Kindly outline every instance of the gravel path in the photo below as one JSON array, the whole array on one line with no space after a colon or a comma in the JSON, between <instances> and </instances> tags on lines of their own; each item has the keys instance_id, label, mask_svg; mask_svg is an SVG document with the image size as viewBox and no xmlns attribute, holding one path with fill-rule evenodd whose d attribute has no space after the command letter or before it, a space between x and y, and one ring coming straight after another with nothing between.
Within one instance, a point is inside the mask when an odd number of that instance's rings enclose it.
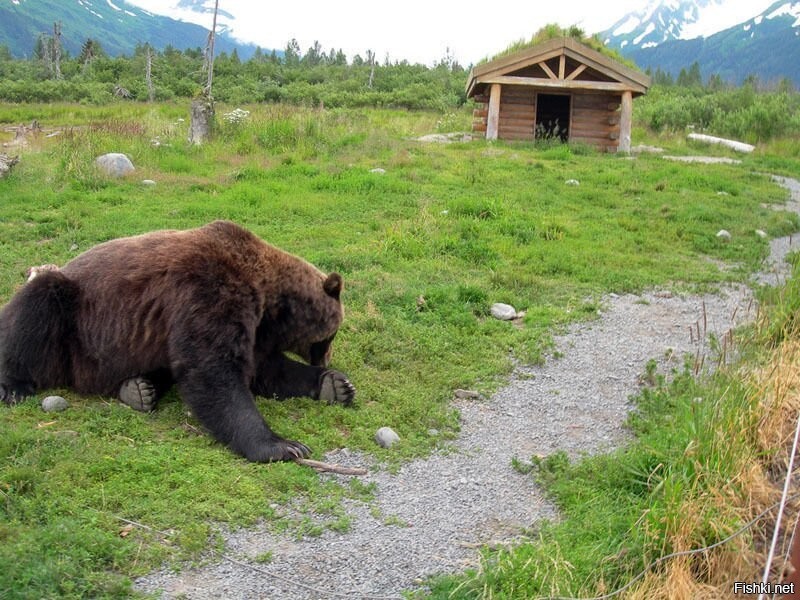
<instances>
[{"instance_id":1,"label":"gravel path","mask_svg":"<svg viewBox=\"0 0 800 600\"><path fill-rule=\"evenodd\" d=\"M352 528L344 533L328 531L318 537L298 540L259 529L226 533L226 556L202 568L188 568L178 573L162 570L136 580L135 589L148 592L160 591L164 598L210 599L224 597L234 599L400 598L401 591L422 586L425 576L445 572L457 572L477 563L479 544L509 541L541 519L556 517L556 511L529 478L511 468L512 458L524 460L563 449L573 456L617 447L628 435L622 425L631 406L628 398L637 392L648 361L656 359L660 373L682 365L684 354L712 358L706 342L710 333L721 341L729 330L756 315L751 290L745 285L726 287L719 294L702 296L653 293L607 297L598 320L573 326L555 341L560 358L549 360L543 366L518 368L510 383L487 400L455 400L461 415L461 431L451 450L405 464L395 475L373 467L363 481L376 483L376 498L371 506L349 501L345 508L352 517ZM788 276L783 259L791 247L791 238L771 242L772 256L757 282L774 283ZM329 461L352 466L370 464L369 457L339 451L327 455ZM800 181L775 178L793 193L789 208L800 212ZM255 563L252 558L272 551L273 560L267 564Z\"/></svg>"}]
</instances>

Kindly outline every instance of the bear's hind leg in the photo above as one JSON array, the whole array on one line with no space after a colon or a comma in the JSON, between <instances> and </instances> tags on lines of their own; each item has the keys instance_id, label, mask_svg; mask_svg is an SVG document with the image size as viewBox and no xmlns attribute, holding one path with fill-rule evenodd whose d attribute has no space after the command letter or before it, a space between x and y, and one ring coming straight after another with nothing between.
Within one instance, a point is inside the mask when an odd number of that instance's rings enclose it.
<instances>
[{"instance_id":1,"label":"bear's hind leg","mask_svg":"<svg viewBox=\"0 0 800 600\"><path fill-rule=\"evenodd\" d=\"M120 388L118 396L121 402L135 410L143 412L150 412L154 410L156 403L156 394L155 387L151 381L146 378L141 376L136 376L128 379L123 382Z\"/></svg>"},{"instance_id":2,"label":"bear's hind leg","mask_svg":"<svg viewBox=\"0 0 800 600\"><path fill-rule=\"evenodd\" d=\"M151 412L155 409L157 401L171 388L172 382L168 372L157 371L143 376L136 376L123 381L118 392L118 397L120 401L135 410L143 412Z\"/></svg>"}]
</instances>

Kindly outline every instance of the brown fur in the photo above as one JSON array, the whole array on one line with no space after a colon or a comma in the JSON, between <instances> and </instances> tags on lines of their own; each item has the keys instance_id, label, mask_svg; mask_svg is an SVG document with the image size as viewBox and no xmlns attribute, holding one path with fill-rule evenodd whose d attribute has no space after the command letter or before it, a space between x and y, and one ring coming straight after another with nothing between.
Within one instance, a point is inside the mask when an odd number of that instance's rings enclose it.
<instances>
[{"instance_id":1,"label":"brown fur","mask_svg":"<svg viewBox=\"0 0 800 600\"><path fill-rule=\"evenodd\" d=\"M337 391L330 400L349 404L355 391L343 375L326 369L330 356L330 344L344 316L341 303L342 279L337 273L326 275L307 262L270 245L231 222L217 222L189 231L161 231L102 243L79 256L57 271L43 271L25 285L0 313L0 391L8 401L36 389L66 385L84 393L115 395L124 381L137 375L176 383L183 398L214 436L251 460L289 459L309 452L301 443L283 441L267 427L254 405L252 393L281 397L304 395L319 397L323 377L333 378ZM311 364L297 363L283 354L291 351ZM33 320L45 325L39 334Z\"/></svg>"}]
</instances>

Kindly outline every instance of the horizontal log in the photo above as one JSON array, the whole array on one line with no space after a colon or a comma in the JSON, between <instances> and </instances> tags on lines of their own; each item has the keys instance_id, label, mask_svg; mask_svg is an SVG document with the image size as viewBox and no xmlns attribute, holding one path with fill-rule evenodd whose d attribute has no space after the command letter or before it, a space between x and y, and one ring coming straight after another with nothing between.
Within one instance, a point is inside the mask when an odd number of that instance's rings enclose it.
<instances>
[{"instance_id":1,"label":"horizontal log","mask_svg":"<svg viewBox=\"0 0 800 600\"><path fill-rule=\"evenodd\" d=\"M504 118L502 114L500 118L500 124L502 128L502 126L523 127L528 127L532 132L534 125L534 120L532 119L508 118Z\"/></svg>"},{"instance_id":2,"label":"horizontal log","mask_svg":"<svg viewBox=\"0 0 800 600\"><path fill-rule=\"evenodd\" d=\"M501 124L500 129L500 135L525 135L533 137L533 127L508 127L510 126L503 127Z\"/></svg>"},{"instance_id":3,"label":"horizontal log","mask_svg":"<svg viewBox=\"0 0 800 600\"><path fill-rule=\"evenodd\" d=\"M473 117L487 118L488 114L488 109L474 109L473 112Z\"/></svg>"},{"instance_id":4,"label":"horizontal log","mask_svg":"<svg viewBox=\"0 0 800 600\"><path fill-rule=\"evenodd\" d=\"M609 104L619 104L619 99L617 96L605 94L599 94L583 93L581 94L574 94L573 99L574 105L589 108L598 108L607 109Z\"/></svg>"},{"instance_id":5,"label":"horizontal log","mask_svg":"<svg viewBox=\"0 0 800 600\"><path fill-rule=\"evenodd\" d=\"M516 141L534 141L533 133L529 134L515 133L505 132L501 130L499 137L502 139Z\"/></svg>"},{"instance_id":6,"label":"horizontal log","mask_svg":"<svg viewBox=\"0 0 800 600\"><path fill-rule=\"evenodd\" d=\"M583 137L592 137L600 139L615 139L619 137L619 132L615 131L599 129L591 129L577 128L573 126L569 130L571 135Z\"/></svg>"},{"instance_id":7,"label":"horizontal log","mask_svg":"<svg viewBox=\"0 0 800 600\"><path fill-rule=\"evenodd\" d=\"M568 81L552 80L541 78L528 78L504 75L506 76L490 76L485 79L480 76L477 82L487 84L516 85L523 85L540 88L572 90L590 90L621 93L625 91L630 91L638 93L645 93L648 89L642 85L629 85L617 82Z\"/></svg>"},{"instance_id":8,"label":"horizontal log","mask_svg":"<svg viewBox=\"0 0 800 600\"><path fill-rule=\"evenodd\" d=\"M502 96L504 99L508 98L521 99L533 101L534 96L535 92L529 88L513 88L508 86L504 86L502 90Z\"/></svg>"},{"instance_id":9,"label":"horizontal log","mask_svg":"<svg viewBox=\"0 0 800 600\"><path fill-rule=\"evenodd\" d=\"M477 103L488 103L489 99L488 95L484 94L475 94L477 95L473 96L473 100Z\"/></svg>"},{"instance_id":10,"label":"horizontal log","mask_svg":"<svg viewBox=\"0 0 800 600\"><path fill-rule=\"evenodd\" d=\"M573 107L573 117L578 117L590 120L599 121L605 121L610 116L620 114L617 112L613 112L606 110L591 109L587 108Z\"/></svg>"},{"instance_id":11,"label":"horizontal log","mask_svg":"<svg viewBox=\"0 0 800 600\"><path fill-rule=\"evenodd\" d=\"M473 123L472 127L472 131L475 132L485 133L487 128L487 127L486 123Z\"/></svg>"},{"instance_id":12,"label":"horizontal log","mask_svg":"<svg viewBox=\"0 0 800 600\"><path fill-rule=\"evenodd\" d=\"M522 119L527 120L533 122L537 116L535 111L526 112L520 111L501 111L500 115L501 118L514 119Z\"/></svg>"}]
</instances>

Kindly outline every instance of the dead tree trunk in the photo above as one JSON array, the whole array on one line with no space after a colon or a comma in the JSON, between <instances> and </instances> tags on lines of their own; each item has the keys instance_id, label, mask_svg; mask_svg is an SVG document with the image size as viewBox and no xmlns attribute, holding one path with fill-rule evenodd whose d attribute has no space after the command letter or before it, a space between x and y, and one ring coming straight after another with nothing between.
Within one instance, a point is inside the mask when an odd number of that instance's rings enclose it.
<instances>
[{"instance_id":1,"label":"dead tree trunk","mask_svg":"<svg viewBox=\"0 0 800 600\"><path fill-rule=\"evenodd\" d=\"M193 100L191 106L189 139L190 143L199 145L211 137L213 130L214 109L212 91L215 31L216 27L218 6L219 2L216 0L214 10L212 27L208 39L205 56L206 56L207 81L200 95Z\"/></svg>"},{"instance_id":2,"label":"dead tree trunk","mask_svg":"<svg viewBox=\"0 0 800 600\"><path fill-rule=\"evenodd\" d=\"M18 163L19 161L18 157L12 157L4 154L0 154L0 179L7 175L11 171L12 167Z\"/></svg>"},{"instance_id":3,"label":"dead tree trunk","mask_svg":"<svg viewBox=\"0 0 800 600\"><path fill-rule=\"evenodd\" d=\"M152 103L154 100L154 87L152 81L152 59L153 57L151 49L148 44L146 51L146 83L148 91L148 101Z\"/></svg>"},{"instance_id":4,"label":"dead tree trunk","mask_svg":"<svg viewBox=\"0 0 800 600\"><path fill-rule=\"evenodd\" d=\"M200 145L212 136L214 113L213 99L202 94L192 100L191 107L190 120L189 141L193 144Z\"/></svg>"},{"instance_id":5,"label":"dead tree trunk","mask_svg":"<svg viewBox=\"0 0 800 600\"><path fill-rule=\"evenodd\" d=\"M55 73L55 78L58 80L62 79L62 75L60 66L61 54L61 43L62 25L60 21L54 23L53 32L54 30L53 43L53 57Z\"/></svg>"}]
</instances>

